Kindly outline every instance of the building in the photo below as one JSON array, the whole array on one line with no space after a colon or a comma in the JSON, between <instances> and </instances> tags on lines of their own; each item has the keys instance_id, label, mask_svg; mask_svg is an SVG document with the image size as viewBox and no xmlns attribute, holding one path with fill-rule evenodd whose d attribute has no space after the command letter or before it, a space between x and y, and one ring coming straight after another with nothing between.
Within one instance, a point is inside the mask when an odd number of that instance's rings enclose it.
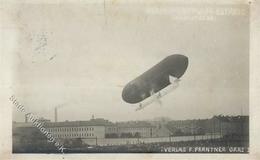
<instances>
[{"instance_id":1,"label":"building","mask_svg":"<svg viewBox=\"0 0 260 160\"><path fill-rule=\"evenodd\" d=\"M219 115L221 116L214 116L211 120L210 124L208 126L209 130L210 130L214 133L218 133L222 135L233 135L248 136L249 134L249 116L225 116Z\"/></svg>"},{"instance_id":2,"label":"building","mask_svg":"<svg viewBox=\"0 0 260 160\"><path fill-rule=\"evenodd\" d=\"M51 122L48 120L39 119L38 121L41 122L48 132L50 132L54 138L62 139L83 138L105 138L106 128L109 128L109 126L113 126L112 122L107 121L109 120L99 119L92 119L88 121L73 121L55 122ZM34 130L38 128L34 127L32 122L14 122L13 125L15 131L18 131L22 129L33 130Z\"/></svg>"},{"instance_id":3,"label":"building","mask_svg":"<svg viewBox=\"0 0 260 160\"><path fill-rule=\"evenodd\" d=\"M140 137L155 137L155 128L157 127L145 121L130 121L128 122L120 122L115 124L118 129L117 130L117 134L119 134L119 137L123 138Z\"/></svg>"},{"instance_id":4,"label":"building","mask_svg":"<svg viewBox=\"0 0 260 160\"><path fill-rule=\"evenodd\" d=\"M113 123L107 120L100 118L96 119L92 118L91 120L87 121L74 121L54 122L41 118L37 121L41 122L48 132L50 132L54 138L61 139L72 139L79 138L84 139L107 138L138 138L159 137L178 136L201 135L219 135L223 136L228 135L236 135L249 136L249 116L219 116L215 116L210 119L185 120L163 121L135 121L121 122ZM14 122L13 125L15 131L21 135L24 133L19 131L27 128L27 129L32 131L33 125L31 122L23 123L25 122Z\"/></svg>"},{"instance_id":5,"label":"building","mask_svg":"<svg viewBox=\"0 0 260 160\"><path fill-rule=\"evenodd\" d=\"M111 126L112 126L112 122L102 119L92 119L88 121L71 121L59 122L45 123L45 126L47 129L53 136L55 138L65 139L80 138L84 139L85 138L105 138L106 129L106 127Z\"/></svg>"},{"instance_id":6,"label":"building","mask_svg":"<svg viewBox=\"0 0 260 160\"><path fill-rule=\"evenodd\" d=\"M200 135L205 134L205 127L204 129L205 124L208 120L207 119L203 120L199 120L201 119L197 120L177 120L169 122L166 126L170 130L172 134L170 134L174 136L191 135Z\"/></svg>"},{"instance_id":7,"label":"building","mask_svg":"<svg viewBox=\"0 0 260 160\"><path fill-rule=\"evenodd\" d=\"M177 135L175 136L182 135L201 135L205 134L212 135L222 135L222 136L234 134L239 135L248 135L249 133L249 117L247 116L224 116L220 115L218 116L214 116L210 119L206 119L188 120L183 120L171 121L166 124L167 128L172 132L172 135Z\"/></svg>"},{"instance_id":8,"label":"building","mask_svg":"<svg viewBox=\"0 0 260 160\"><path fill-rule=\"evenodd\" d=\"M107 120L99 118L100 119L92 119L88 121L73 121L55 122L51 122L47 120L42 121L38 121L41 122L48 132L50 132L54 138L61 139L72 139L79 138L83 139L88 138L123 138L154 137L156 136L155 131L156 131L156 127L147 122L143 121L139 121L123 122L113 123ZM13 124L14 128L25 128L30 129L34 127L32 122L23 123L25 122L16 122Z\"/></svg>"}]
</instances>

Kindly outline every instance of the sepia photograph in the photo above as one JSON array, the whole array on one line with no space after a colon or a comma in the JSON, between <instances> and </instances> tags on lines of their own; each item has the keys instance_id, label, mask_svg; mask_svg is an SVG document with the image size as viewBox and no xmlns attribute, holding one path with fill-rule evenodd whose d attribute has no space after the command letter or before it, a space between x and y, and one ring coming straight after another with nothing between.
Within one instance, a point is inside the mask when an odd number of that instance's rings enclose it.
<instances>
[{"instance_id":1,"label":"sepia photograph","mask_svg":"<svg viewBox=\"0 0 260 160\"><path fill-rule=\"evenodd\" d=\"M188 2L172 1L154 1L98 0L96 1L84 1L48 2L36 3L32 1L13 3L4 3L3 7L8 16L3 22L6 33L8 41L12 42L12 46L6 59L0 62L8 66L10 72L2 72L7 78L2 79L1 86L8 89L8 95L7 99L11 118L9 126L11 137L10 141L12 154L18 155L35 154L67 155L71 154L96 155L107 153L120 154L151 154L160 153L160 155L188 154L250 154L250 114L249 110L250 98L250 2L244 1L237 3L215 3L195 1Z\"/></svg>"}]
</instances>

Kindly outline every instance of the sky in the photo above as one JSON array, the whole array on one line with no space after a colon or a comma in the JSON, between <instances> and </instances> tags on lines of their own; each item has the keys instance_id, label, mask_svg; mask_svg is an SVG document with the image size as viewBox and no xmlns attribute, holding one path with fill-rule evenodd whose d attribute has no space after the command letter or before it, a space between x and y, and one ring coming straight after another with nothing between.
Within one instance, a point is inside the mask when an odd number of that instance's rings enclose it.
<instances>
[{"instance_id":1,"label":"sky","mask_svg":"<svg viewBox=\"0 0 260 160\"><path fill-rule=\"evenodd\" d=\"M214 115L248 115L249 109L249 93L248 89L249 73L249 37L248 14L247 6L221 6L217 8L210 6L197 6L199 7L168 5L128 5L116 4L96 5L92 4L84 5L36 5L20 5L14 17L17 28L17 47L13 55L12 90L18 101L25 106L27 111L54 121L54 107L63 106L58 109L58 121L73 120L89 120L93 114L97 118L104 118L113 121L143 120L158 117L168 117L172 119L195 119L210 118ZM136 105L129 104L123 101L121 97L123 86L171 54L183 54L189 58L189 67L181 79L179 87L161 99L162 107L156 102L139 111L135 111ZM199 13L190 12L192 7L202 12L206 7L213 10L238 9L245 11L245 15L222 15L217 11L208 15L212 15L210 20L199 19ZM24 121L24 114L14 109L13 114L13 121ZM184 7L189 8L183 12L181 11ZM195 19L186 19L191 17Z\"/></svg>"}]
</instances>

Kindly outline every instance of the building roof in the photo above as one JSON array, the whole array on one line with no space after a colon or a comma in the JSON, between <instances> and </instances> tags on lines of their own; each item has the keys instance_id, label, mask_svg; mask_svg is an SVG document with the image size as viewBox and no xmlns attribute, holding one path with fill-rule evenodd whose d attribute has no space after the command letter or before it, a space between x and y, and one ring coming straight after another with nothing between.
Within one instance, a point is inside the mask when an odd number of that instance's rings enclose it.
<instances>
[{"instance_id":1,"label":"building roof","mask_svg":"<svg viewBox=\"0 0 260 160\"><path fill-rule=\"evenodd\" d=\"M26 122L28 123L24 122L15 122L14 120L13 124L12 124L14 128L21 127L34 127L32 122Z\"/></svg>"},{"instance_id":2,"label":"building roof","mask_svg":"<svg viewBox=\"0 0 260 160\"><path fill-rule=\"evenodd\" d=\"M211 119L217 119L223 122L237 122L248 121L249 120L249 116L226 116L218 115L220 116L215 116Z\"/></svg>"},{"instance_id":3,"label":"building roof","mask_svg":"<svg viewBox=\"0 0 260 160\"><path fill-rule=\"evenodd\" d=\"M112 126L113 124L113 123L107 120L101 119L92 119L88 121L72 121L56 122L47 122L44 124L46 128L47 127L71 127L88 126Z\"/></svg>"},{"instance_id":4,"label":"building roof","mask_svg":"<svg viewBox=\"0 0 260 160\"><path fill-rule=\"evenodd\" d=\"M111 126L115 125L111 122L107 120L99 118L100 119L92 119L88 121L70 121L56 122L44 121L38 120L46 127L71 127L88 126ZM31 122L13 122L13 127L33 127L33 123Z\"/></svg>"},{"instance_id":5,"label":"building roof","mask_svg":"<svg viewBox=\"0 0 260 160\"><path fill-rule=\"evenodd\" d=\"M149 128L153 127L151 128L156 127L148 122L144 121L129 121L127 122L117 122L115 125L119 126L117 127L126 128Z\"/></svg>"}]
</instances>

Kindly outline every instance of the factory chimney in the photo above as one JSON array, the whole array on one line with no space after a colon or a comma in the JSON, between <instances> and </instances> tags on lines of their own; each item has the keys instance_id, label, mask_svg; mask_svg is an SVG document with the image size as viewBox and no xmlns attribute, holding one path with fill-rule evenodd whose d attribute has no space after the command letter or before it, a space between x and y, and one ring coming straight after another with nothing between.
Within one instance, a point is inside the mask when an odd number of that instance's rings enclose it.
<instances>
[{"instance_id":1,"label":"factory chimney","mask_svg":"<svg viewBox=\"0 0 260 160\"><path fill-rule=\"evenodd\" d=\"M28 123L28 118L26 113L25 116L25 123Z\"/></svg>"},{"instance_id":2,"label":"factory chimney","mask_svg":"<svg viewBox=\"0 0 260 160\"><path fill-rule=\"evenodd\" d=\"M57 115L58 117L57 112L57 107L55 107L55 121L56 123L58 118Z\"/></svg>"}]
</instances>

